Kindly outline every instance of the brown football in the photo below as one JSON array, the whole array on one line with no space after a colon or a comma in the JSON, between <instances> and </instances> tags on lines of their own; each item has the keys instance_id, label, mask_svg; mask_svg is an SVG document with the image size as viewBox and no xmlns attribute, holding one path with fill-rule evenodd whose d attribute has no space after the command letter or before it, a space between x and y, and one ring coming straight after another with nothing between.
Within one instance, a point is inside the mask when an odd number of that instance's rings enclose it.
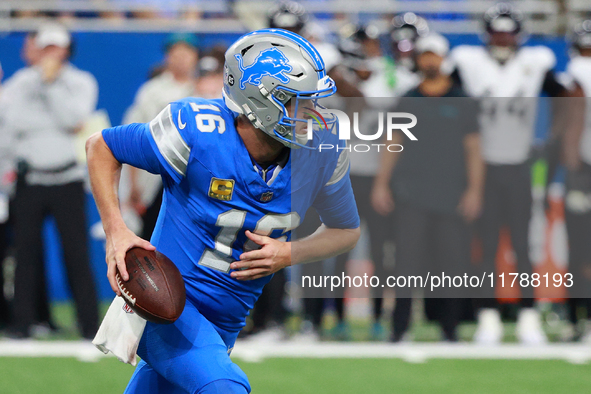
<instances>
[{"instance_id":1,"label":"brown football","mask_svg":"<svg viewBox=\"0 0 591 394\"><path fill-rule=\"evenodd\" d=\"M171 260L158 251L150 251L137 247L129 250L126 255L125 260L127 271L129 275L129 281L123 281L119 273L116 274L117 283L124 299L134 312L145 319L154 323L169 324L177 320L184 309L186 298L184 282L179 270Z\"/></svg>"}]
</instances>

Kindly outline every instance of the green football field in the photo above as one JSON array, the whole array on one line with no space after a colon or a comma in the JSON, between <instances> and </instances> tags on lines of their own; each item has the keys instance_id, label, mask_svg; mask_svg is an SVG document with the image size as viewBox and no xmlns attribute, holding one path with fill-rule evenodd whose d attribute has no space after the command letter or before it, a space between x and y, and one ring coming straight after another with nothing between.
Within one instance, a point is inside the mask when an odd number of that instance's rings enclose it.
<instances>
[{"instance_id":1,"label":"green football field","mask_svg":"<svg viewBox=\"0 0 591 394\"><path fill-rule=\"evenodd\" d=\"M523 393L591 393L591 364L577 365L561 361L493 360L432 360L419 364L413 364L394 359L296 359L278 358L256 363L248 363L236 360L249 377L254 393L427 393L452 393L456 394L467 393ZM133 371L133 367L121 363L111 358L103 359L95 363L82 362L67 358L0 358L0 394L73 393L95 394L121 393Z\"/></svg>"},{"instance_id":2,"label":"green football field","mask_svg":"<svg viewBox=\"0 0 591 394\"><path fill-rule=\"evenodd\" d=\"M354 322L351 326L352 343L324 342L318 345L238 343L234 351L234 360L248 375L254 393L279 393L283 394L302 393L372 393L410 393L441 394L450 393L507 394L511 393L562 394L591 393L591 363L575 364L591 360L587 355L591 348L578 345L559 345L556 332L547 331L557 347L550 356L541 354L545 360L535 360L537 348L504 348L508 353L500 353L508 359L496 359L494 349L470 349L469 342L474 330L473 324L463 324L458 332L464 344L449 349L438 343L440 329L434 324L415 322L412 332L417 342L411 347L402 346L396 347L386 343L367 343L368 322ZM96 362L83 362L75 358L53 357L22 357L28 345L18 344L17 357L0 357L0 394L99 394L122 393L135 368L108 357ZM44 353L56 356L67 350L68 345L75 344L78 335L74 327L74 313L71 305L54 304L52 313L61 328L60 332L44 341L32 341L36 351L45 346L57 346L58 352ZM515 342L513 324L506 324L505 342L510 346ZM7 355L1 351L11 344L0 339L0 354ZM260 353L259 362L246 362L253 359L253 350ZM455 352L456 358L440 359L449 355L445 352ZM390 357L397 352L396 358L362 358L367 357L385 357ZM304 359L293 356L304 351ZM329 328L335 322L327 321L325 325ZM574 364L552 358L571 360ZM513 359L525 356L530 360ZM416 357L422 351L426 357ZM567 357L567 353L572 353L575 357Z\"/></svg>"}]
</instances>

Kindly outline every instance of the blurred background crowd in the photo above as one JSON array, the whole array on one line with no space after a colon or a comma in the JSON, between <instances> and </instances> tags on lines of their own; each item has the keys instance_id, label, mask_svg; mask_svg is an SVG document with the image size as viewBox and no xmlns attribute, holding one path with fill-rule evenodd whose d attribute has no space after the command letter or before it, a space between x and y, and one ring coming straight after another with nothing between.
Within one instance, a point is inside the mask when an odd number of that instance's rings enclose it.
<instances>
[{"instance_id":1,"label":"blurred background crowd","mask_svg":"<svg viewBox=\"0 0 591 394\"><path fill-rule=\"evenodd\" d=\"M363 240L355 251L332 260L275 274L254 309L241 336L251 341L367 340L405 342L413 339L412 321L436 320L442 328L432 339L498 344L506 337L503 321L516 320L514 336L523 344L538 345L550 340L591 342L591 293L568 294L562 285L558 292L536 293L528 286L515 293L491 289L472 301L449 294L420 301L421 294L407 289L381 294L352 294L297 297L297 277L334 272L417 275L432 261L459 275L477 265L486 272L571 273L582 289L591 285L591 191L591 130L583 97L591 95L591 18L591 6L582 1L516 1L510 4L474 1L310 1L304 2L206 1L70 1L9 1L0 8L0 59L6 75L0 86L0 262L0 325L10 338L46 337L59 331L51 314L50 301L74 299L81 336L91 339L96 331L102 303L112 297L104 275L104 235L88 190L81 140L112 123L150 122L169 102L188 96L221 98L225 47L243 31L265 27L288 29L309 39L322 55L328 72L337 84L339 97L326 105L343 108L361 102L369 116L392 109L417 115L420 144L408 143L401 132L391 140L404 146L403 153L351 152L351 178L363 224ZM127 167L122 177L122 204L129 227L149 240L163 197L158 177ZM302 237L317 227L318 216L311 211L296 234ZM476 322L468 335L459 335L461 322Z\"/></svg>"}]
</instances>

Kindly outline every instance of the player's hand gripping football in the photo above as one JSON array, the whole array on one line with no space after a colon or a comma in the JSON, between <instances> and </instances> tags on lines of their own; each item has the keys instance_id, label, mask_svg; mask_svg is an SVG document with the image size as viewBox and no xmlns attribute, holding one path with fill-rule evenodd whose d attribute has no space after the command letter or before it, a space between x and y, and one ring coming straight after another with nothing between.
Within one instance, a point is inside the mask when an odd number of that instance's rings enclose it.
<instances>
[{"instance_id":1,"label":"player's hand gripping football","mask_svg":"<svg viewBox=\"0 0 591 394\"><path fill-rule=\"evenodd\" d=\"M157 249L147 241L139 237L123 225L115 230L107 231L106 238L106 262L108 266L107 276L112 289L119 297L121 293L117 285L116 274L118 269L124 282L130 278L126 269L125 258L126 252L134 247L138 247L152 251Z\"/></svg>"},{"instance_id":2,"label":"player's hand gripping football","mask_svg":"<svg viewBox=\"0 0 591 394\"><path fill-rule=\"evenodd\" d=\"M247 230L246 235L249 239L261 246L261 249L246 252L241 254L240 261L233 262L230 267L233 270L238 270L231 273L232 277L238 280L251 280L260 278L274 273L291 264L291 243L279 241L269 237L255 234Z\"/></svg>"}]
</instances>

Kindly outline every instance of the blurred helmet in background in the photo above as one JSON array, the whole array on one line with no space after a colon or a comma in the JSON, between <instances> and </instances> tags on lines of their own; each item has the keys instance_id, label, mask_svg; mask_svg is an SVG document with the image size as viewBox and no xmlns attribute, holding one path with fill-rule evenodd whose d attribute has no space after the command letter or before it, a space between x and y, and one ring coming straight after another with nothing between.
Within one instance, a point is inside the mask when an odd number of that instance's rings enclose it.
<instances>
[{"instance_id":1,"label":"blurred helmet in background","mask_svg":"<svg viewBox=\"0 0 591 394\"><path fill-rule=\"evenodd\" d=\"M514 34L518 34L522 31L523 14L509 3L498 3L486 11L483 18L484 20L485 28L488 34L493 34L499 32Z\"/></svg>"},{"instance_id":2,"label":"blurred helmet in background","mask_svg":"<svg viewBox=\"0 0 591 394\"><path fill-rule=\"evenodd\" d=\"M296 1L283 1L278 4L269 11L268 16L268 26L271 28L278 28L290 31L299 34L302 30L309 19L309 16L304 7Z\"/></svg>"},{"instance_id":3,"label":"blurred helmet in background","mask_svg":"<svg viewBox=\"0 0 591 394\"><path fill-rule=\"evenodd\" d=\"M369 40L375 40L379 39L380 33L379 27L372 23L366 24L362 24L350 23L343 26L339 31L340 37L347 39L352 39L362 43Z\"/></svg>"},{"instance_id":4,"label":"blurred helmet in background","mask_svg":"<svg viewBox=\"0 0 591 394\"><path fill-rule=\"evenodd\" d=\"M429 29L427 21L423 18L411 12L396 15L392 20L389 35L391 40L394 57L401 65L411 70L415 70L414 59L414 52L416 40L420 37L428 35Z\"/></svg>"},{"instance_id":5,"label":"blurred helmet in background","mask_svg":"<svg viewBox=\"0 0 591 394\"><path fill-rule=\"evenodd\" d=\"M575 26L572 33L570 38L571 44L575 50L579 51L587 49L591 50L591 20L585 20Z\"/></svg>"},{"instance_id":6,"label":"blurred helmet in background","mask_svg":"<svg viewBox=\"0 0 591 394\"><path fill-rule=\"evenodd\" d=\"M314 149L313 142L309 141L306 132L302 132L309 123L301 114L305 108L313 112L318 100L336 93L334 81L327 76L323 60L316 49L306 40L300 36L288 31L277 29L264 29L244 35L233 44L225 54L223 98L226 104L232 111L245 115L254 126L290 148L305 147ZM319 142L316 136L322 130L314 130L315 137L312 141Z\"/></svg>"},{"instance_id":7,"label":"blurred helmet in background","mask_svg":"<svg viewBox=\"0 0 591 394\"><path fill-rule=\"evenodd\" d=\"M364 50L363 43L359 41L352 38L344 38L339 41L338 46L339 51L343 57L343 65L348 68L354 71L368 71L367 60L368 58Z\"/></svg>"},{"instance_id":8,"label":"blurred helmet in background","mask_svg":"<svg viewBox=\"0 0 591 394\"><path fill-rule=\"evenodd\" d=\"M338 48L343 57L343 65L348 68L356 72L359 78L363 80L368 79L371 74L371 68L368 60L374 57L381 56L380 39L380 30L375 24L361 24L349 23L339 29L339 36L340 38Z\"/></svg>"},{"instance_id":9,"label":"blurred helmet in background","mask_svg":"<svg viewBox=\"0 0 591 394\"><path fill-rule=\"evenodd\" d=\"M483 18L487 44L490 52L493 57L500 62L505 62L513 56L519 45L519 36L522 31L523 18L523 14L511 5L507 3L498 3L486 11Z\"/></svg>"}]
</instances>

